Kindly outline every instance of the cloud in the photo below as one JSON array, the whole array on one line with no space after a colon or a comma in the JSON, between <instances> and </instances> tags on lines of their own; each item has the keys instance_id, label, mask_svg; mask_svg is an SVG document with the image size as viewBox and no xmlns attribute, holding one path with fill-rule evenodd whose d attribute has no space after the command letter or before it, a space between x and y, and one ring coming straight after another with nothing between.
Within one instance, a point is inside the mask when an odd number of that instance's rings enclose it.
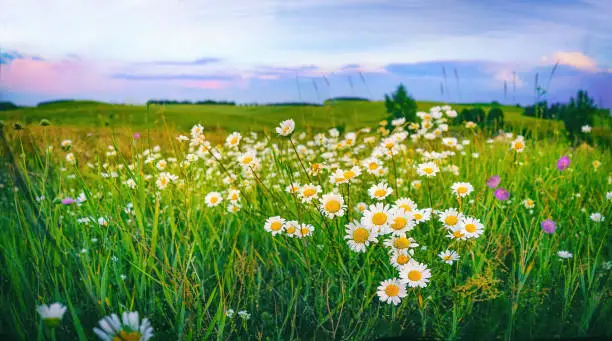
<instances>
[{"instance_id":1,"label":"cloud","mask_svg":"<svg viewBox=\"0 0 612 341\"><path fill-rule=\"evenodd\" d=\"M554 62L558 61L560 65L565 65L574 67L581 70L592 71L598 71L599 69L596 62L593 58L589 57L584 54L580 52L564 52L560 51L553 54L552 58Z\"/></svg>"},{"instance_id":2,"label":"cloud","mask_svg":"<svg viewBox=\"0 0 612 341\"><path fill-rule=\"evenodd\" d=\"M171 66L187 66L202 65L206 65L220 62L222 59L218 58L214 58L208 57L210 58L202 58L191 61L156 61L136 63L142 65L150 65Z\"/></svg>"},{"instance_id":3,"label":"cloud","mask_svg":"<svg viewBox=\"0 0 612 341\"><path fill-rule=\"evenodd\" d=\"M134 81L164 81L187 80L212 81L227 81L232 80L237 78L239 76L225 75L213 75L191 74L133 74L117 73L110 75L110 78L127 80Z\"/></svg>"}]
</instances>

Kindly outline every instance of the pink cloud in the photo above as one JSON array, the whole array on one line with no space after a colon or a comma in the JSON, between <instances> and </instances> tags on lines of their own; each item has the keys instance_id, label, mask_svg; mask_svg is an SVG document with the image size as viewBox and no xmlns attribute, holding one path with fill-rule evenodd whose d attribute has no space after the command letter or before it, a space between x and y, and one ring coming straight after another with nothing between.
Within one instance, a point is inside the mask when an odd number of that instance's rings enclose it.
<instances>
[{"instance_id":1,"label":"pink cloud","mask_svg":"<svg viewBox=\"0 0 612 341\"><path fill-rule=\"evenodd\" d=\"M565 65L574 67L578 69L590 71L598 71L597 62L593 59L580 52L566 52L560 51L553 54L552 61L554 62L558 61L560 65ZM549 59L545 56L542 61L546 61Z\"/></svg>"},{"instance_id":2,"label":"pink cloud","mask_svg":"<svg viewBox=\"0 0 612 341\"><path fill-rule=\"evenodd\" d=\"M68 95L78 93L85 91L98 91L122 88L122 82L106 78L96 65L90 64L86 64L77 60L51 61L24 59L16 59L4 67L0 80L0 84L4 85L7 89L15 91L23 91L57 95Z\"/></svg>"},{"instance_id":3,"label":"pink cloud","mask_svg":"<svg viewBox=\"0 0 612 341\"><path fill-rule=\"evenodd\" d=\"M231 84L229 81L217 80L205 80L201 81L182 81L181 84L186 87L197 88L211 90L216 90L225 89L231 86Z\"/></svg>"}]
</instances>

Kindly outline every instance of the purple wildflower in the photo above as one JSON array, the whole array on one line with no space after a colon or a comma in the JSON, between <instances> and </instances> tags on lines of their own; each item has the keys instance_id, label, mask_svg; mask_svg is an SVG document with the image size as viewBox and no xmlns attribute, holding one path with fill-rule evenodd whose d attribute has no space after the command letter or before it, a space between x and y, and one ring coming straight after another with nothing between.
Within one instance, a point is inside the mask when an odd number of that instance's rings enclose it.
<instances>
[{"instance_id":1,"label":"purple wildflower","mask_svg":"<svg viewBox=\"0 0 612 341\"><path fill-rule=\"evenodd\" d=\"M137 140L140 139L141 136L140 133L137 132L133 134L133 139Z\"/></svg>"},{"instance_id":2,"label":"purple wildflower","mask_svg":"<svg viewBox=\"0 0 612 341\"><path fill-rule=\"evenodd\" d=\"M72 198L69 197L62 199L61 202L63 205L70 205L75 203L76 201Z\"/></svg>"},{"instance_id":3,"label":"purple wildflower","mask_svg":"<svg viewBox=\"0 0 612 341\"><path fill-rule=\"evenodd\" d=\"M550 219L547 219L541 223L541 227L544 231L545 233L552 234L555 232L556 228L556 223Z\"/></svg>"},{"instance_id":4,"label":"purple wildflower","mask_svg":"<svg viewBox=\"0 0 612 341\"><path fill-rule=\"evenodd\" d=\"M493 189L500 185L501 179L502 178L498 175L496 175L491 177L487 180L487 185L488 187Z\"/></svg>"},{"instance_id":5,"label":"purple wildflower","mask_svg":"<svg viewBox=\"0 0 612 341\"><path fill-rule=\"evenodd\" d=\"M504 188L500 188L496 190L494 194L495 196L498 200L503 201L508 200L510 193L506 190Z\"/></svg>"},{"instance_id":6,"label":"purple wildflower","mask_svg":"<svg viewBox=\"0 0 612 341\"><path fill-rule=\"evenodd\" d=\"M568 156L567 155L562 157L557 161L557 166L558 170L562 171L569 167L570 165L570 160Z\"/></svg>"}]
</instances>

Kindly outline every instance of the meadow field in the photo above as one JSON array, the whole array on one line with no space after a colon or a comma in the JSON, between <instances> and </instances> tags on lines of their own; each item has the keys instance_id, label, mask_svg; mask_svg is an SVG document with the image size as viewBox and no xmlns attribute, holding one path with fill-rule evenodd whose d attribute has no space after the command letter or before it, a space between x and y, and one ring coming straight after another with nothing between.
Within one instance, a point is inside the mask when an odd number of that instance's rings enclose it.
<instances>
[{"instance_id":1,"label":"meadow field","mask_svg":"<svg viewBox=\"0 0 612 341\"><path fill-rule=\"evenodd\" d=\"M489 132L469 123L454 124L454 116L465 106L418 101L419 122L382 122L387 116L383 102L345 102L320 107L142 106L79 102L1 112L0 221L0 339L15 340L335 340L368 340L391 337L479 340L521 340L584 337L611 338L612 252L608 233L612 210L612 154L607 146L573 145L566 138L562 122L521 116L521 108L504 106L505 131ZM594 126L592 131L607 135L609 127Z\"/></svg>"}]
</instances>

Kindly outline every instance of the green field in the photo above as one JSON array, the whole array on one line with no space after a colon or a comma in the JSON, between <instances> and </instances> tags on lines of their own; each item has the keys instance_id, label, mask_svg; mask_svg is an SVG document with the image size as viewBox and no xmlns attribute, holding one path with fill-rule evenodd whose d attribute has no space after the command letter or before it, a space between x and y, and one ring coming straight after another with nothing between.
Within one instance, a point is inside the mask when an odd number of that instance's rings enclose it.
<instances>
[{"instance_id":1,"label":"green field","mask_svg":"<svg viewBox=\"0 0 612 341\"><path fill-rule=\"evenodd\" d=\"M135 310L151 321L155 340L367 340L394 336L473 340L521 340L584 337L610 338L612 249L608 232L612 215L612 156L609 150L584 144L571 148L560 122L521 116L520 108L504 107L507 135L450 125L449 131L431 139L404 124L391 133L377 128L386 115L381 102L343 102L321 107L283 107L173 106L157 107L72 103L0 112L0 118L8 123L4 128L0 178L0 340L93 340L104 316ZM42 319L36 312L37 305L60 302L67 310L59 320ZM140 340L145 333L122 322L109 336L109 340ZM291 136L278 136L276 129L281 121L294 118L295 130ZM455 251L459 258L447 264L443 251ZM489 189L486 179L499 174L501 182ZM199 121L204 127L205 138L190 128ZM554 220L556 231L544 230L542 222ZM560 157L569 156L569 167L557 168ZM242 133L240 140L225 139L233 130ZM435 103L419 102L419 110L428 111ZM17 120L25 123L25 129L15 130L10 125ZM399 305L388 304L386 296L398 297ZM520 139L516 133L529 132L533 138ZM53 125L41 128L40 120L49 119ZM177 141L178 134L186 135L189 141ZM131 138L134 131L143 133L139 139ZM399 278L394 287L385 281ZM339 126L343 133L327 130Z\"/></svg>"}]
</instances>

